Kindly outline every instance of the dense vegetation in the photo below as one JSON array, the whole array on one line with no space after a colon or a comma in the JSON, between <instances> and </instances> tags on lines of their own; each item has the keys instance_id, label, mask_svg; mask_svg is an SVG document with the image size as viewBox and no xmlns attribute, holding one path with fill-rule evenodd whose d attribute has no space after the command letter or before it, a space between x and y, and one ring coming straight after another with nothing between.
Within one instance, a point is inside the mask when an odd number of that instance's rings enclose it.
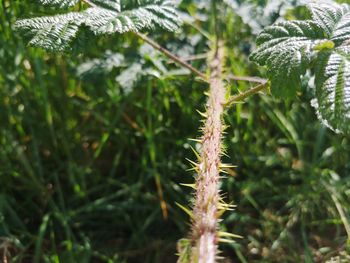
<instances>
[{"instance_id":1,"label":"dense vegetation","mask_svg":"<svg viewBox=\"0 0 350 263\"><path fill-rule=\"evenodd\" d=\"M195 110L204 111L206 83L191 75L189 71L175 65L132 33L122 35L94 36L92 32L84 31L72 44L72 50L57 54L27 46L19 32L13 30L13 25L18 18L30 17L32 13L55 14L56 10L27 1L2 0L0 7L0 90L1 142L0 159L0 255L2 261L19 262L176 262L176 242L189 231L189 218L176 204L188 204L192 196L191 191L179 183L193 183L193 173L185 171L191 167L184 158L196 159L190 147L198 148L197 142L187 139L197 137L201 117ZM234 243L221 244L222 255L230 262L323 262L340 255L345 259L350 237L349 210L349 188L350 156L349 137L343 134L336 134L320 123L310 103L313 93L313 82L309 75L301 79L300 86L294 99L277 99L267 95L252 97L243 104L236 104L224 117L228 125L225 136L226 155L223 160L237 165L237 169L228 169L229 176L223 180L222 189L226 202L237 205L236 211L224 213L223 230L243 236ZM258 33L266 26L280 19L306 19L310 16L304 7L290 8L297 5L299 1L249 1L227 0L217 5L221 15L219 24L227 55L226 71L237 76L253 75L262 77L271 74L248 60ZM212 7L204 0L183 0L179 7L184 23L176 33L168 33L158 28L149 35L181 58L188 58L192 65L204 72L208 50L208 42L214 35ZM251 87L249 83L233 80L230 84L233 94Z\"/></svg>"}]
</instances>

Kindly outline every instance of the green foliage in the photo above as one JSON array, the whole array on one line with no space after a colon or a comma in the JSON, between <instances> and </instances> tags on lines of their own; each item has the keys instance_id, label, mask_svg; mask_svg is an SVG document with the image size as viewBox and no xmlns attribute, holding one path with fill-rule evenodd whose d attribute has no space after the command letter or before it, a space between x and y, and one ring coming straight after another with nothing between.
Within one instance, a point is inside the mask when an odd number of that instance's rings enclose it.
<instances>
[{"instance_id":1,"label":"green foliage","mask_svg":"<svg viewBox=\"0 0 350 263\"><path fill-rule=\"evenodd\" d=\"M68 48L80 29L85 26L97 35L102 34L124 33L132 31L137 32L143 29L149 29L158 26L170 31L176 30L180 23L179 17L176 12L173 1L165 0L146 0L130 2L131 1L105 1L96 0L89 2L91 7L79 12L71 12L64 14L46 17L40 17L16 21L15 28L23 31L30 39L29 43L30 45L42 47L49 50L58 51L62 51ZM61 7L76 4L77 1L41 1L42 4L59 4Z\"/></svg>"},{"instance_id":2,"label":"green foliage","mask_svg":"<svg viewBox=\"0 0 350 263\"><path fill-rule=\"evenodd\" d=\"M66 14L53 16L54 17L40 17L32 19L26 19L18 21L15 26L19 29L23 30L28 35L32 38L28 43L33 46L39 46L49 50L62 51L68 48L70 43L76 35L79 29L81 23L85 17L83 14L75 12Z\"/></svg>"},{"instance_id":3,"label":"green foliage","mask_svg":"<svg viewBox=\"0 0 350 263\"><path fill-rule=\"evenodd\" d=\"M259 36L257 42L260 46L251 56L252 60L268 67L268 75L271 80L271 89L273 94L279 97L288 97L294 95L296 91L301 85L301 81L300 76L305 74L307 68L310 62L313 51L313 47L323 43L328 40L322 40L323 34L322 30L312 21L292 21L290 22L281 22L264 30Z\"/></svg>"},{"instance_id":4,"label":"green foliage","mask_svg":"<svg viewBox=\"0 0 350 263\"><path fill-rule=\"evenodd\" d=\"M325 125L339 132L341 131L350 132L350 46L341 46L332 51L323 51L318 56L318 62L315 69L316 99L311 100L316 110L319 117Z\"/></svg>"},{"instance_id":5,"label":"green foliage","mask_svg":"<svg viewBox=\"0 0 350 263\"><path fill-rule=\"evenodd\" d=\"M78 66L77 71L77 75L84 78L93 75L102 74L106 74L110 72L115 68L118 68L122 66L125 66L125 58L123 54L118 53L114 53L109 50L108 50L99 58L93 59L85 62Z\"/></svg>"},{"instance_id":6,"label":"green foliage","mask_svg":"<svg viewBox=\"0 0 350 263\"><path fill-rule=\"evenodd\" d=\"M270 25L276 21L277 19L281 19L287 12L290 9L297 4L300 4L300 0L267 0L263 1L255 0L242 1L232 0L224 0L224 2L230 6L234 10L237 15L241 17L244 23L249 26L251 30L254 34L258 34L264 27Z\"/></svg>"},{"instance_id":7,"label":"green foliage","mask_svg":"<svg viewBox=\"0 0 350 263\"><path fill-rule=\"evenodd\" d=\"M70 7L75 5L81 0L36 0L39 2L44 5L48 5L57 6L61 8Z\"/></svg>"},{"instance_id":8,"label":"green foliage","mask_svg":"<svg viewBox=\"0 0 350 263\"><path fill-rule=\"evenodd\" d=\"M130 65L143 59L137 51L141 42L131 34L96 37L83 54L75 57L69 53L55 54L35 48L27 48L20 35L11 29L15 19L33 13L49 12L47 6L35 6L32 0L15 1L3 0L0 6L0 181L0 259L7 253L9 263L32 262L35 254L40 262L118 263L127 262L157 263L176 262L176 241L187 233L188 216L174 203L186 204L193 197L188 188L178 186L180 182L191 184L193 172L184 172L189 166L183 156L196 159L190 148L198 149L198 143L186 140L198 134L197 126L202 116L194 114L195 108L205 112L203 94L204 84L181 74L169 78L142 76L129 93L124 94L124 88L114 80ZM239 104L224 117L228 125L225 138L226 154L223 161L239 165L222 181L222 191L227 202L236 204L239 208L232 213L226 213L221 224L222 230L239 234L244 237L233 244L221 244L222 257L231 262L325 262L346 249L347 236L341 219L327 189L331 188L336 194L340 206L349 219L350 203L350 144L348 135L335 135L320 124L310 106L307 79L303 79L301 89L306 95L292 101L264 96L251 97L245 104ZM184 25L177 35L154 32L153 38L179 56L187 58L206 53L210 11L207 0L187 0L182 2L181 9L191 14L192 23ZM228 52L227 70L238 76L247 75L258 76L262 74L248 60L247 55L255 38L250 29L233 10L222 4L225 42ZM179 70L159 55L141 66L159 71L159 61L170 70ZM104 74L90 74L88 69L81 78L76 78L77 67L89 62L91 71ZM167 220L163 218L158 191L161 187L169 214ZM232 94L253 87L244 82L232 82ZM248 3L263 9L267 1L255 0L233 2ZM204 61L197 58L191 64L204 71ZM179 242L180 250L188 252L188 242ZM325 49L330 42L323 42L317 49ZM120 60L117 52L123 54L124 60ZM263 21L271 21L263 13Z\"/></svg>"},{"instance_id":9,"label":"green foliage","mask_svg":"<svg viewBox=\"0 0 350 263\"><path fill-rule=\"evenodd\" d=\"M184 75L188 76L190 71L183 69L171 69L167 64L167 60L163 57L155 50L147 44L144 44L139 47L137 54L132 57L126 57L122 54L118 53L114 53L108 50L101 56L87 61L81 64L77 68L77 76L85 80L89 80L103 76L115 78L116 82L122 89L125 94L130 93L139 83L142 78L146 76L163 80L170 79Z\"/></svg>"},{"instance_id":10,"label":"green foliage","mask_svg":"<svg viewBox=\"0 0 350 263\"><path fill-rule=\"evenodd\" d=\"M312 14L312 20L300 21L289 21L279 22L265 29L257 38L258 49L252 53L251 59L261 65L267 66L267 73L271 81L271 90L274 95L285 98L293 96L301 86L301 76L305 74L307 69L315 69L316 97L313 103L317 110L320 118L326 125L337 131L350 132L350 76L346 70L349 52L348 41L350 37L350 6L346 4L339 4L331 2L317 2L306 5Z\"/></svg>"},{"instance_id":11,"label":"green foliage","mask_svg":"<svg viewBox=\"0 0 350 263\"><path fill-rule=\"evenodd\" d=\"M177 249L179 253L177 263L187 263L191 262L191 251L192 245L190 240L186 239L180 239L177 244Z\"/></svg>"}]
</instances>

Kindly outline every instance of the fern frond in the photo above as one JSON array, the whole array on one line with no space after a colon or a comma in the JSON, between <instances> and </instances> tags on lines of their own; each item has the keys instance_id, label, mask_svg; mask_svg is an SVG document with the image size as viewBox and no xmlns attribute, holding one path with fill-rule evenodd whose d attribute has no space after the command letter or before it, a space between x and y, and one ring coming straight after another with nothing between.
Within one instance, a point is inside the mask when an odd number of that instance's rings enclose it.
<instances>
[{"instance_id":1,"label":"fern frond","mask_svg":"<svg viewBox=\"0 0 350 263\"><path fill-rule=\"evenodd\" d=\"M316 98L311 102L317 111L318 116L324 124L336 131L350 132L350 49L349 45L350 35L350 6L346 4L339 4L332 2L315 1L307 5L312 15L312 19L304 21L286 21L274 24L261 32L257 40L258 48L252 54L250 58L259 64L268 68L267 74L271 82L271 90L274 95L282 97L292 96L301 85L301 76L305 74L307 69L315 70Z\"/></svg>"},{"instance_id":2,"label":"fern frond","mask_svg":"<svg viewBox=\"0 0 350 263\"><path fill-rule=\"evenodd\" d=\"M137 32L145 28L149 29L155 26L159 26L169 31L174 31L178 28L180 21L173 6L167 1L143 1L147 4L141 4L133 9L120 12L111 11L104 8L98 7L89 8L86 12L87 16L86 25L90 27L93 32L97 34L102 34L123 33L131 31ZM148 4L148 2L159 2L159 5L153 4Z\"/></svg>"},{"instance_id":3,"label":"fern frond","mask_svg":"<svg viewBox=\"0 0 350 263\"><path fill-rule=\"evenodd\" d=\"M30 45L35 46L42 47L49 50L56 51L62 51L68 48L70 44L75 37L78 32L80 26L84 20L85 17L84 14L76 12L71 12L66 14L49 17L41 17L29 19L25 19L17 21L14 27L21 30L32 39L29 42Z\"/></svg>"},{"instance_id":4,"label":"fern frond","mask_svg":"<svg viewBox=\"0 0 350 263\"><path fill-rule=\"evenodd\" d=\"M44 5L48 5L57 6L61 8L63 8L70 7L75 5L80 1L78 0L36 0L39 2Z\"/></svg>"},{"instance_id":5,"label":"fern frond","mask_svg":"<svg viewBox=\"0 0 350 263\"><path fill-rule=\"evenodd\" d=\"M90 0L90 2L97 5L98 6L105 8L115 10L113 11L120 12L121 10L121 0Z\"/></svg>"},{"instance_id":6,"label":"fern frond","mask_svg":"<svg viewBox=\"0 0 350 263\"><path fill-rule=\"evenodd\" d=\"M96 34L102 34L123 33L131 31L136 32L143 29L149 29L158 26L170 31L176 30L181 22L175 10L173 1L163 0L141 0L135 1L105 0L90 0L94 5L80 12L71 12L66 14L47 17L41 17L16 21L15 27L25 32L31 39L29 43L34 46L39 46L51 50L62 51L68 48L70 44L77 34L80 26L85 25ZM78 0L39 0L43 4L55 4L61 7L73 6Z\"/></svg>"}]
</instances>

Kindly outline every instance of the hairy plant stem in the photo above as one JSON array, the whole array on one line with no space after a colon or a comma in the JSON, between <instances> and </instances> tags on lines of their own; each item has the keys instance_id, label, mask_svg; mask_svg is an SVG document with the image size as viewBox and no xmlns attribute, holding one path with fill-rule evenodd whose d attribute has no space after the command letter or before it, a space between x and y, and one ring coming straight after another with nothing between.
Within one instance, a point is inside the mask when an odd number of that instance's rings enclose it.
<instances>
[{"instance_id":1,"label":"hairy plant stem","mask_svg":"<svg viewBox=\"0 0 350 263\"><path fill-rule=\"evenodd\" d=\"M203 128L202 145L198 167L198 174L196 180L196 191L193 211L191 241L192 239L192 251L191 262L197 263L212 263L216 262L217 252L218 235L219 195L219 178L222 149L223 125L222 120L224 112L224 108L226 91L224 84L222 75L223 71L224 51L220 44L218 47L214 57L210 62L210 89L207 104L206 120Z\"/></svg>"}]
</instances>

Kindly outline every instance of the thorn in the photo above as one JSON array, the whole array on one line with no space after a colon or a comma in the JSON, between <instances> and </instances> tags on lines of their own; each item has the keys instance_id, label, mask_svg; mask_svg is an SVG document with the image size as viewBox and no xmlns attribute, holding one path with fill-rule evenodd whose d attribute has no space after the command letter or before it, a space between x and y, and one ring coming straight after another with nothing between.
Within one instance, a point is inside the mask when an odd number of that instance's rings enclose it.
<instances>
[{"instance_id":1,"label":"thorn","mask_svg":"<svg viewBox=\"0 0 350 263\"><path fill-rule=\"evenodd\" d=\"M185 158L187 161L191 163L194 167L198 167L198 163L195 162L187 158Z\"/></svg>"},{"instance_id":2,"label":"thorn","mask_svg":"<svg viewBox=\"0 0 350 263\"><path fill-rule=\"evenodd\" d=\"M188 140L193 141L198 143L202 143L202 140L200 139L196 139L188 138Z\"/></svg>"},{"instance_id":3,"label":"thorn","mask_svg":"<svg viewBox=\"0 0 350 263\"><path fill-rule=\"evenodd\" d=\"M223 124L222 127L223 130L225 130L229 128L231 126Z\"/></svg>"},{"instance_id":4,"label":"thorn","mask_svg":"<svg viewBox=\"0 0 350 263\"><path fill-rule=\"evenodd\" d=\"M223 150L221 154L226 157L230 158L230 156Z\"/></svg>"},{"instance_id":5,"label":"thorn","mask_svg":"<svg viewBox=\"0 0 350 263\"><path fill-rule=\"evenodd\" d=\"M243 104L246 102L242 101L236 101L231 104L231 105L234 104ZM231 96L229 101L233 98L235 97L233 96ZM226 105L226 106L227 109L228 107L227 106L231 106L230 105ZM240 92L240 94L241 94L241 93Z\"/></svg>"},{"instance_id":6,"label":"thorn","mask_svg":"<svg viewBox=\"0 0 350 263\"><path fill-rule=\"evenodd\" d=\"M191 211L189 209L182 205L176 202L175 203L176 205L181 208L184 212L190 216L190 218L192 218L193 220L193 215Z\"/></svg>"},{"instance_id":7,"label":"thorn","mask_svg":"<svg viewBox=\"0 0 350 263\"><path fill-rule=\"evenodd\" d=\"M218 204L223 207L231 208L235 208L238 206L234 205L221 202Z\"/></svg>"},{"instance_id":8,"label":"thorn","mask_svg":"<svg viewBox=\"0 0 350 263\"><path fill-rule=\"evenodd\" d=\"M196 156L197 159L200 163L201 159L201 158L198 152L190 145L190 147L193 152Z\"/></svg>"},{"instance_id":9,"label":"thorn","mask_svg":"<svg viewBox=\"0 0 350 263\"><path fill-rule=\"evenodd\" d=\"M188 172L196 171L194 172L199 173L199 171L198 167L193 167L185 170Z\"/></svg>"},{"instance_id":10,"label":"thorn","mask_svg":"<svg viewBox=\"0 0 350 263\"><path fill-rule=\"evenodd\" d=\"M218 208L220 210L218 214L220 218L221 216L222 215L227 211L235 211L235 209L224 207L223 207L219 205Z\"/></svg>"},{"instance_id":11,"label":"thorn","mask_svg":"<svg viewBox=\"0 0 350 263\"><path fill-rule=\"evenodd\" d=\"M230 164L221 163L219 166L221 172L224 172L222 173L227 174L233 177L236 177L237 176L237 172L233 169L238 167Z\"/></svg>"},{"instance_id":12,"label":"thorn","mask_svg":"<svg viewBox=\"0 0 350 263\"><path fill-rule=\"evenodd\" d=\"M225 203L221 198L219 201L219 203L220 205L232 208L238 207L236 205L230 204Z\"/></svg>"},{"instance_id":13,"label":"thorn","mask_svg":"<svg viewBox=\"0 0 350 263\"><path fill-rule=\"evenodd\" d=\"M196 185L194 184L190 184L180 183L181 186L184 186L189 187L193 189L196 189Z\"/></svg>"},{"instance_id":14,"label":"thorn","mask_svg":"<svg viewBox=\"0 0 350 263\"><path fill-rule=\"evenodd\" d=\"M227 232L221 231L218 232L219 237L224 237L239 238L243 238L242 236Z\"/></svg>"},{"instance_id":15,"label":"thorn","mask_svg":"<svg viewBox=\"0 0 350 263\"><path fill-rule=\"evenodd\" d=\"M217 240L221 243L234 243L234 241L230 239L220 238Z\"/></svg>"},{"instance_id":16,"label":"thorn","mask_svg":"<svg viewBox=\"0 0 350 263\"><path fill-rule=\"evenodd\" d=\"M229 208L218 208L222 211L222 215L223 214L228 211L232 211L230 212L235 211L235 209Z\"/></svg>"},{"instance_id":17,"label":"thorn","mask_svg":"<svg viewBox=\"0 0 350 263\"><path fill-rule=\"evenodd\" d=\"M198 114L204 118L207 118L207 114L202 112L198 110L196 110Z\"/></svg>"},{"instance_id":18,"label":"thorn","mask_svg":"<svg viewBox=\"0 0 350 263\"><path fill-rule=\"evenodd\" d=\"M219 169L219 171L220 173L229 174L226 170L222 169Z\"/></svg>"},{"instance_id":19,"label":"thorn","mask_svg":"<svg viewBox=\"0 0 350 263\"><path fill-rule=\"evenodd\" d=\"M225 163L221 163L220 166L220 168L237 168L237 166L231 164Z\"/></svg>"}]
</instances>

